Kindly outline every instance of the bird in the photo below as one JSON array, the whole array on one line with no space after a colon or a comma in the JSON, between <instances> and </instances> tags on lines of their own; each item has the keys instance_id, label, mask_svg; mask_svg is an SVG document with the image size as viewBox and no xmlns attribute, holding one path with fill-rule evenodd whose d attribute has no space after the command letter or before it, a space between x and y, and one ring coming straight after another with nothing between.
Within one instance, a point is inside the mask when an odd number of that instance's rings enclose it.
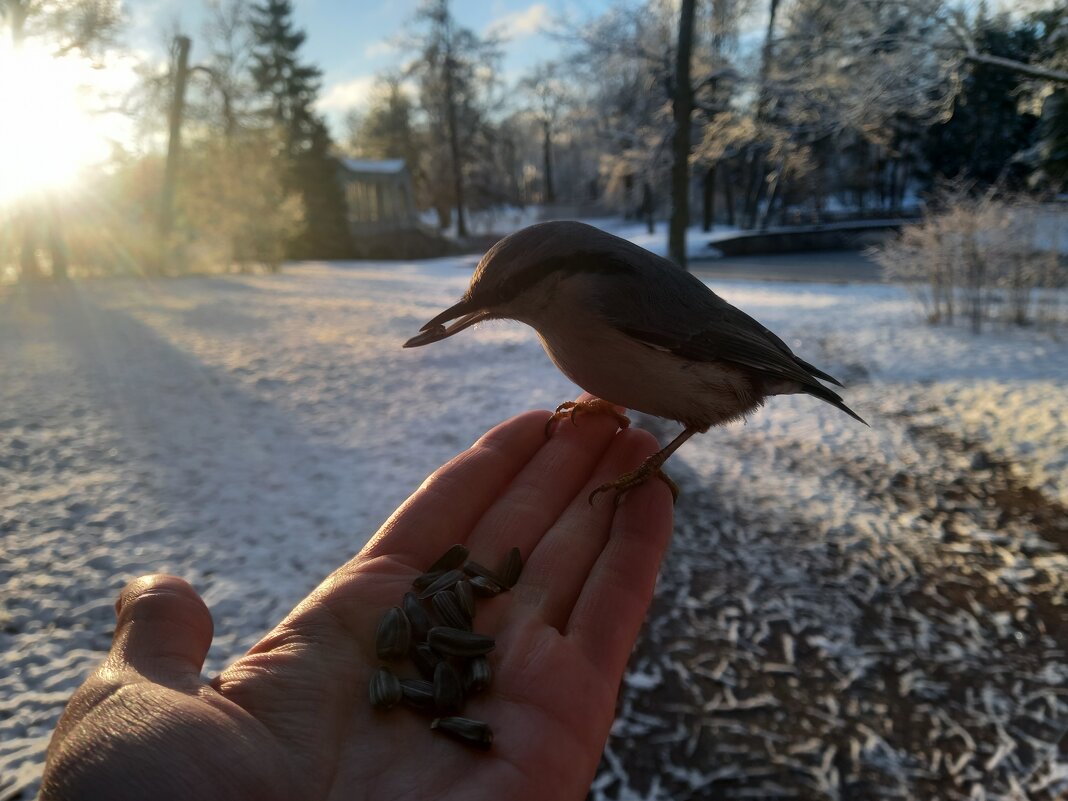
<instances>
[{"instance_id":1,"label":"bird","mask_svg":"<svg viewBox=\"0 0 1068 801\"><path fill-rule=\"evenodd\" d=\"M825 384L843 385L835 378L796 356L783 340L746 313L724 300L695 276L673 262L599 228L575 221L554 221L535 224L502 238L482 256L461 299L432 319L402 346L411 349L444 340L482 321L500 319L516 320L533 328L550 359L566 377L594 397L588 400L561 404L545 425L547 435L555 421L581 413L608 413L616 416L621 428L630 422L615 406L678 422L684 431L633 471L596 488L588 497L591 504L599 493L614 490L616 503L629 490L656 476L666 481L677 501L678 488L661 469L667 458L694 435L750 415L772 396L803 393L827 402L859 422L868 424Z\"/></svg>"}]
</instances>

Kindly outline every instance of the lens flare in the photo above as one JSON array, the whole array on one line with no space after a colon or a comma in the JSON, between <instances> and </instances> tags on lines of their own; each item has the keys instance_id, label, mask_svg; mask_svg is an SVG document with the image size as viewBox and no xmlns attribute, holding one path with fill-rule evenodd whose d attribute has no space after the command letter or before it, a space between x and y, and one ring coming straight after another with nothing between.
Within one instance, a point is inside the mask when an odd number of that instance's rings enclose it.
<instances>
[{"instance_id":1,"label":"lens flare","mask_svg":"<svg viewBox=\"0 0 1068 801\"><path fill-rule=\"evenodd\" d=\"M105 158L109 153L108 139L99 121L88 112L95 70L78 58L56 58L42 48L29 43L18 49L4 41L0 46L0 109L5 110L0 120L0 207L41 193L56 191L70 186L84 168Z\"/></svg>"}]
</instances>

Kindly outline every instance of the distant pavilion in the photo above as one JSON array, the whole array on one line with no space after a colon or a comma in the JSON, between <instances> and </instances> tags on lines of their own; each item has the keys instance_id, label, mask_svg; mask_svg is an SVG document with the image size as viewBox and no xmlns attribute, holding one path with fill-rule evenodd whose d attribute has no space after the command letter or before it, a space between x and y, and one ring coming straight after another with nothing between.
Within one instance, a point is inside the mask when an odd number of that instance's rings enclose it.
<instances>
[{"instance_id":1,"label":"distant pavilion","mask_svg":"<svg viewBox=\"0 0 1068 801\"><path fill-rule=\"evenodd\" d=\"M369 160L344 158L340 160L342 167L342 181L348 208L349 227L355 237L368 236L418 228L418 220L410 173L403 159Z\"/></svg>"}]
</instances>

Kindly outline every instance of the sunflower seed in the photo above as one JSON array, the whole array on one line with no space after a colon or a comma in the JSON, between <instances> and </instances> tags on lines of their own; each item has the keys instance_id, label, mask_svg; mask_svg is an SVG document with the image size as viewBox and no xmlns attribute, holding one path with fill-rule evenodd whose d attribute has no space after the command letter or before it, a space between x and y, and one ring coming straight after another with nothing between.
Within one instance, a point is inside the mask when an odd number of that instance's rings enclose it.
<instances>
[{"instance_id":1,"label":"sunflower seed","mask_svg":"<svg viewBox=\"0 0 1068 801\"><path fill-rule=\"evenodd\" d=\"M483 577L491 580L503 588L504 586L502 579L493 571L477 562L469 560L463 564L463 572L472 577Z\"/></svg>"},{"instance_id":2,"label":"sunflower seed","mask_svg":"<svg viewBox=\"0 0 1068 801\"><path fill-rule=\"evenodd\" d=\"M431 729L441 732L457 740L484 749L489 749L493 741L493 733L491 728L483 722L463 717L445 717L434 719L431 723Z\"/></svg>"},{"instance_id":3,"label":"sunflower seed","mask_svg":"<svg viewBox=\"0 0 1068 801\"><path fill-rule=\"evenodd\" d=\"M521 572L523 564L520 552L517 547L513 547L508 553L500 573L501 583L504 588L511 589L517 582Z\"/></svg>"},{"instance_id":4,"label":"sunflower seed","mask_svg":"<svg viewBox=\"0 0 1068 801\"><path fill-rule=\"evenodd\" d=\"M423 677L429 680L433 679L435 669L443 658L426 643L419 643L413 646L410 656L412 661Z\"/></svg>"},{"instance_id":5,"label":"sunflower seed","mask_svg":"<svg viewBox=\"0 0 1068 801\"><path fill-rule=\"evenodd\" d=\"M437 652L447 656L469 657L482 655L494 649L495 642L493 638L485 635L451 627L433 627L428 634L428 642Z\"/></svg>"},{"instance_id":6,"label":"sunflower seed","mask_svg":"<svg viewBox=\"0 0 1068 801\"><path fill-rule=\"evenodd\" d=\"M435 580L423 589L419 594L419 599L426 599L443 590L450 589L456 583L464 578L463 572L458 569L453 569L442 574Z\"/></svg>"},{"instance_id":7,"label":"sunflower seed","mask_svg":"<svg viewBox=\"0 0 1068 801\"><path fill-rule=\"evenodd\" d=\"M462 607L456 593L451 590L444 590L434 595L431 600L433 608L437 616L445 626L460 629L471 630L471 621Z\"/></svg>"},{"instance_id":8,"label":"sunflower seed","mask_svg":"<svg viewBox=\"0 0 1068 801\"><path fill-rule=\"evenodd\" d=\"M455 544L448 549L426 572L445 571L455 569L461 567L469 554L469 550L464 546L459 544Z\"/></svg>"},{"instance_id":9,"label":"sunflower seed","mask_svg":"<svg viewBox=\"0 0 1068 801\"><path fill-rule=\"evenodd\" d=\"M403 701L420 710L432 710L434 706L434 686L430 681L419 679L404 679L400 681Z\"/></svg>"},{"instance_id":10,"label":"sunflower seed","mask_svg":"<svg viewBox=\"0 0 1068 801\"><path fill-rule=\"evenodd\" d=\"M488 687L492 679L492 669L487 658L483 656L477 656L469 661L465 668L463 680L465 693L473 693L482 691Z\"/></svg>"},{"instance_id":11,"label":"sunflower seed","mask_svg":"<svg viewBox=\"0 0 1068 801\"><path fill-rule=\"evenodd\" d=\"M373 675L370 682L369 693L371 706L376 709L387 709L392 707L401 700L402 696L401 684L397 677L389 670L383 667L378 669Z\"/></svg>"},{"instance_id":12,"label":"sunflower seed","mask_svg":"<svg viewBox=\"0 0 1068 801\"><path fill-rule=\"evenodd\" d=\"M492 579L481 576L475 576L468 581L474 593L481 597L492 597L498 595L503 591L503 587L498 583Z\"/></svg>"},{"instance_id":13,"label":"sunflower seed","mask_svg":"<svg viewBox=\"0 0 1068 801\"><path fill-rule=\"evenodd\" d=\"M452 714L460 711L463 704L463 690L460 676L448 662L442 661L436 667L434 676L433 687L434 707L437 712L445 714Z\"/></svg>"},{"instance_id":14,"label":"sunflower seed","mask_svg":"<svg viewBox=\"0 0 1068 801\"><path fill-rule=\"evenodd\" d=\"M453 591L456 595L461 607L466 614L469 620L473 620L476 611L475 604L474 591L469 580L465 579L457 583L453 589Z\"/></svg>"},{"instance_id":15,"label":"sunflower seed","mask_svg":"<svg viewBox=\"0 0 1068 801\"><path fill-rule=\"evenodd\" d=\"M392 607L385 613L378 627L376 639L376 649L378 657L385 660L397 659L403 657L408 653L411 634L410 624L403 610L399 607Z\"/></svg>"},{"instance_id":16,"label":"sunflower seed","mask_svg":"<svg viewBox=\"0 0 1068 801\"><path fill-rule=\"evenodd\" d=\"M427 632L432 625L430 618L419 600L414 593L408 592L403 596L402 607L409 621L411 628L411 638L413 642L421 642L425 640Z\"/></svg>"},{"instance_id":17,"label":"sunflower seed","mask_svg":"<svg viewBox=\"0 0 1068 801\"><path fill-rule=\"evenodd\" d=\"M429 571L416 577L412 582L412 588L420 592L438 579L446 571Z\"/></svg>"}]
</instances>

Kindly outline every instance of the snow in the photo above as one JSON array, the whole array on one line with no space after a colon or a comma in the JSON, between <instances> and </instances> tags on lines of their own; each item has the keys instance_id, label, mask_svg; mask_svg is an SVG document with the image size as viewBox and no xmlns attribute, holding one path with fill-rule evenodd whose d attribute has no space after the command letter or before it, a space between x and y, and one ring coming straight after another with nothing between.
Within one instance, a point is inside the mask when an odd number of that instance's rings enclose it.
<instances>
[{"instance_id":1,"label":"snow","mask_svg":"<svg viewBox=\"0 0 1068 801\"><path fill-rule=\"evenodd\" d=\"M145 572L166 571L186 577L202 593L216 618L216 636L205 672L211 674L247 648L333 568L356 552L424 477L500 420L532 407L550 408L578 393L550 364L532 331L515 323L491 323L430 347L402 351L400 344L463 292L476 257L405 263L302 264L272 276L193 278L161 282L95 281L30 296L8 287L0 297L0 788L2 800L33 796L49 735L67 698L109 646L114 595L125 582ZM729 526L741 538L754 518L771 540L752 540L738 552L756 581L806 582L804 548L868 548L932 559L937 543L916 507L888 513L873 488L900 474L946 486L961 476L991 474L985 459L1005 460L1016 480L1053 501L1068 505L1068 345L1037 330L997 330L975 338L963 330L927 328L901 289L888 286L754 283L720 282L713 288L785 338L803 357L843 380L845 400L873 426L869 429L810 397L776 398L749 420L693 439L667 465L685 491L678 512L678 559L708 539L708 525ZM829 617L796 637L797 648L842 666L860 653L835 627L849 622L820 607ZM1033 535L1034 562L1006 560L990 574L1005 587L1016 587L1036 564L1063 583L1068 562L1056 545ZM794 597L768 590L721 619L727 640L744 640L753 609ZM752 704L749 715L778 703L766 695L737 689L710 699L715 719ZM653 690L670 674L652 662L635 665L627 686L636 693ZM996 531L958 520L961 541L998 549ZM645 793L620 782L596 797L670 797L658 781ZM749 773L706 767L694 774L674 765L675 781ZM1022 771L1016 756L1000 753L989 773ZM977 445L983 454L932 444L931 434ZM1050 663L1050 684L1068 678L1063 661ZM793 659L793 639L774 662L784 671ZM778 578L759 575L758 558L779 566ZM687 616L717 602L688 602ZM867 744L864 759L877 761L880 746ZM662 440L677 428L654 423ZM736 667L726 665L709 675L731 676ZM915 679L913 693L934 686ZM1054 715L1068 724L1063 702ZM598 787L616 781L603 772Z\"/></svg>"}]
</instances>

